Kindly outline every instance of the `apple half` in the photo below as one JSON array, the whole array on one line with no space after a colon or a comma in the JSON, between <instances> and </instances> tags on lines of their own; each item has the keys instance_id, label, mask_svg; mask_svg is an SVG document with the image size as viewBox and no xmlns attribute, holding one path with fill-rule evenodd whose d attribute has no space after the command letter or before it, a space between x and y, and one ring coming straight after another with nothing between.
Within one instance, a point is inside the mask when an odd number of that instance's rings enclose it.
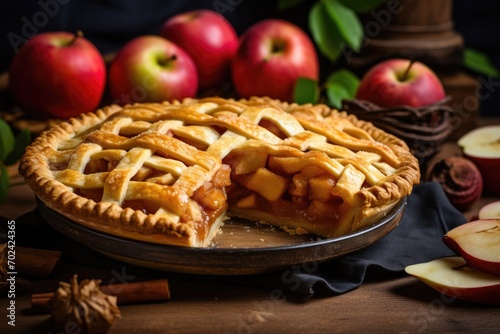
<instances>
[{"instance_id":1,"label":"apple half","mask_svg":"<svg viewBox=\"0 0 500 334\"><path fill-rule=\"evenodd\" d=\"M481 219L500 219L500 201L496 201L485 205L481 207L478 213L478 218Z\"/></svg>"},{"instance_id":2,"label":"apple half","mask_svg":"<svg viewBox=\"0 0 500 334\"><path fill-rule=\"evenodd\" d=\"M486 191L494 195L500 194L500 173L497 172L500 170L500 125L492 125L480 127L469 132L462 136L457 142L461 148L465 156L474 162L482 174L484 183L484 187Z\"/></svg>"},{"instance_id":3,"label":"apple half","mask_svg":"<svg viewBox=\"0 0 500 334\"><path fill-rule=\"evenodd\" d=\"M500 219L481 219L469 222L459 226L447 232L443 237L443 242L452 250L463 257L470 266L486 273L500 277Z\"/></svg>"},{"instance_id":4,"label":"apple half","mask_svg":"<svg viewBox=\"0 0 500 334\"><path fill-rule=\"evenodd\" d=\"M437 291L446 296L468 301L494 305L500 305L500 277L488 274L477 270L469 266L465 260L460 256L440 258L429 262L410 265L405 268L406 273L416 277Z\"/></svg>"}]
</instances>

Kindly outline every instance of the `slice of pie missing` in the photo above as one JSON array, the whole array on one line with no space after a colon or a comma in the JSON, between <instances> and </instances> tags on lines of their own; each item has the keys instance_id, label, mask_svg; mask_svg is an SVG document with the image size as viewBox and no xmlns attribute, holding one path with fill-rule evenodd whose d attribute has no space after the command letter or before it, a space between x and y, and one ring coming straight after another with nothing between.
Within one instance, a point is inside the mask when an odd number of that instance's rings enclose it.
<instances>
[{"instance_id":1,"label":"slice of pie missing","mask_svg":"<svg viewBox=\"0 0 500 334\"><path fill-rule=\"evenodd\" d=\"M27 149L20 163L20 171L37 196L50 208L83 225L112 234L137 240L173 245L207 246L228 214L281 227L292 233L311 233L326 237L335 237L356 231L379 220L403 197L409 195L420 178L418 162L403 141L351 115L331 109L324 105L297 105L264 98L233 100L218 98L206 98L159 104L139 104L107 107L60 124L41 134Z\"/></svg>"}]
</instances>

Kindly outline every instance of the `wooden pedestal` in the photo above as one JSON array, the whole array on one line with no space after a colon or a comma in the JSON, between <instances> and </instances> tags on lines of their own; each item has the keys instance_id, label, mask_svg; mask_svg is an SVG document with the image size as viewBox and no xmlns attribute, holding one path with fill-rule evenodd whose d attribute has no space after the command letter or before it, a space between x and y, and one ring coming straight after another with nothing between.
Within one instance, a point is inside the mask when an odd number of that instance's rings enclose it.
<instances>
[{"instance_id":1,"label":"wooden pedestal","mask_svg":"<svg viewBox=\"0 0 500 334\"><path fill-rule=\"evenodd\" d=\"M469 131L477 127L480 110L480 100L477 94L479 87L479 82L474 78L469 75L462 72L459 72L454 74L440 75L440 77L446 92L451 98L449 105L453 108L455 113L452 118L453 131L450 136L449 139L453 141L456 140Z\"/></svg>"}]
</instances>

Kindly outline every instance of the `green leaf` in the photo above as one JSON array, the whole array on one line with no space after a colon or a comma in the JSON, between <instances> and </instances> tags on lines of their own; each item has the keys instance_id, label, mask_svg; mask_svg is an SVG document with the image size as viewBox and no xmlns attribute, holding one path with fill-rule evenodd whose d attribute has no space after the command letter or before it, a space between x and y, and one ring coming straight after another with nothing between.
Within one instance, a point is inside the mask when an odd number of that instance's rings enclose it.
<instances>
[{"instance_id":1,"label":"green leaf","mask_svg":"<svg viewBox=\"0 0 500 334\"><path fill-rule=\"evenodd\" d=\"M471 70L478 73L486 75L491 75L494 77L499 77L500 73L498 69L494 66L486 54L470 48L465 48L464 53L464 65Z\"/></svg>"},{"instance_id":2,"label":"green leaf","mask_svg":"<svg viewBox=\"0 0 500 334\"><path fill-rule=\"evenodd\" d=\"M339 69L328 76L325 83L328 85L330 84L334 84L342 86L349 94L349 98L354 98L359 86L360 80L355 74L350 71L346 69Z\"/></svg>"},{"instance_id":3,"label":"green leaf","mask_svg":"<svg viewBox=\"0 0 500 334\"><path fill-rule=\"evenodd\" d=\"M25 129L22 131L16 136L14 145L13 149L7 157L5 158L4 163L8 166L13 164L19 160L23 154L25 150L26 147L30 144L31 140L31 134L29 130Z\"/></svg>"},{"instance_id":4,"label":"green leaf","mask_svg":"<svg viewBox=\"0 0 500 334\"><path fill-rule=\"evenodd\" d=\"M6 122L0 119L0 161L4 161L4 160L13 149L14 147L14 136L10 127Z\"/></svg>"},{"instance_id":5,"label":"green leaf","mask_svg":"<svg viewBox=\"0 0 500 334\"><path fill-rule=\"evenodd\" d=\"M340 56L343 42L338 28L328 15L325 6L322 2L315 3L309 12L309 26L314 40L320 51L334 63Z\"/></svg>"},{"instance_id":6,"label":"green leaf","mask_svg":"<svg viewBox=\"0 0 500 334\"><path fill-rule=\"evenodd\" d=\"M355 52L359 52L363 39L364 33L362 24L355 12L351 9L345 6L338 0L323 0L327 10L328 15L335 23L343 39Z\"/></svg>"},{"instance_id":7,"label":"green leaf","mask_svg":"<svg viewBox=\"0 0 500 334\"><path fill-rule=\"evenodd\" d=\"M327 80L325 81L326 95L328 99L329 104L334 107L338 109L342 109L342 99L350 99L354 98L358 89L360 81L358 77L353 73L346 69L339 69L328 76Z\"/></svg>"},{"instance_id":8,"label":"green leaf","mask_svg":"<svg viewBox=\"0 0 500 334\"><path fill-rule=\"evenodd\" d=\"M9 188L9 177L7 169L4 164L0 162L0 203L4 202L5 198L6 199Z\"/></svg>"},{"instance_id":9,"label":"green leaf","mask_svg":"<svg viewBox=\"0 0 500 334\"><path fill-rule=\"evenodd\" d=\"M310 103L316 104L319 99L319 86L317 81L312 79L303 77L299 77L296 82L294 89L294 101L299 104L303 104Z\"/></svg>"},{"instance_id":10,"label":"green leaf","mask_svg":"<svg viewBox=\"0 0 500 334\"><path fill-rule=\"evenodd\" d=\"M303 0L278 0L277 3L277 10L279 11L283 11L298 5L303 2L305 1Z\"/></svg>"},{"instance_id":11,"label":"green leaf","mask_svg":"<svg viewBox=\"0 0 500 334\"><path fill-rule=\"evenodd\" d=\"M342 100L345 99L350 98L350 95L347 89L343 86L337 83L331 83L326 85L326 94L328 101L331 106L335 108L340 109L342 108Z\"/></svg>"},{"instance_id":12,"label":"green leaf","mask_svg":"<svg viewBox=\"0 0 500 334\"><path fill-rule=\"evenodd\" d=\"M340 0L341 3L345 6L353 10L358 13L366 13L375 8L388 1L389 0Z\"/></svg>"}]
</instances>

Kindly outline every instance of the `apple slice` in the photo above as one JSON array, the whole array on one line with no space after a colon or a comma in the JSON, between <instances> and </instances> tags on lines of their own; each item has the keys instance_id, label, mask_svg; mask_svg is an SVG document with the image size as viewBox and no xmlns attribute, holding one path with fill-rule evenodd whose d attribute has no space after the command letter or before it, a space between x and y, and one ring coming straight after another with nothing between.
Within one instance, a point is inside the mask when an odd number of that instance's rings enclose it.
<instances>
[{"instance_id":1,"label":"apple slice","mask_svg":"<svg viewBox=\"0 0 500 334\"><path fill-rule=\"evenodd\" d=\"M469 132L460 138L457 143L463 148L465 154L469 155L478 156L485 158L500 158L500 125L492 125L490 126L485 126L477 128Z\"/></svg>"},{"instance_id":2,"label":"apple slice","mask_svg":"<svg viewBox=\"0 0 500 334\"><path fill-rule=\"evenodd\" d=\"M474 162L481 172L483 178L485 190L495 195L500 193L500 173L497 172L500 168L500 125L493 125L480 127L469 132L463 136L457 141L458 145L462 148L464 155Z\"/></svg>"},{"instance_id":3,"label":"apple slice","mask_svg":"<svg viewBox=\"0 0 500 334\"><path fill-rule=\"evenodd\" d=\"M485 205L481 208L480 209L478 213L478 218L481 219L500 219L500 201L496 201Z\"/></svg>"},{"instance_id":4,"label":"apple slice","mask_svg":"<svg viewBox=\"0 0 500 334\"><path fill-rule=\"evenodd\" d=\"M444 243L451 249L462 256L470 266L489 274L495 275L500 277L500 219L482 219L469 222L459 226L449 231L443 237Z\"/></svg>"},{"instance_id":5,"label":"apple slice","mask_svg":"<svg viewBox=\"0 0 500 334\"><path fill-rule=\"evenodd\" d=\"M499 277L482 272L470 267L462 257L444 257L429 262L411 265L405 268L405 272L416 277L437 291L447 296L469 301L495 305L500 305L500 277Z\"/></svg>"}]
</instances>

